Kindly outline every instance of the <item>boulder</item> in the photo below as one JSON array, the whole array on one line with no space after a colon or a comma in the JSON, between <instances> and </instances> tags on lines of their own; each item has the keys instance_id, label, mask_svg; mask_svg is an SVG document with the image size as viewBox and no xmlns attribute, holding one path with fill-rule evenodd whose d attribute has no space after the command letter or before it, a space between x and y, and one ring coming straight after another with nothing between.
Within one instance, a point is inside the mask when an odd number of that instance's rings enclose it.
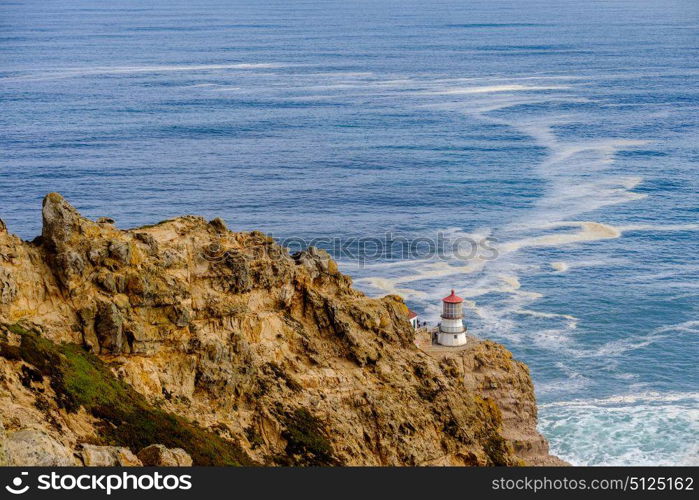
<instances>
[{"instance_id":1,"label":"boulder","mask_svg":"<svg viewBox=\"0 0 699 500\"><path fill-rule=\"evenodd\" d=\"M110 256L118 261L122 264L129 264L131 257L131 248L128 242L124 241L112 241L109 245L108 250Z\"/></svg>"},{"instance_id":2,"label":"boulder","mask_svg":"<svg viewBox=\"0 0 699 500\"><path fill-rule=\"evenodd\" d=\"M42 431L26 429L8 434L5 443L5 447L7 458L7 465L12 466L71 466L76 465L76 461L71 450L63 445L55 439Z\"/></svg>"},{"instance_id":3,"label":"boulder","mask_svg":"<svg viewBox=\"0 0 699 500\"><path fill-rule=\"evenodd\" d=\"M154 444L143 449L138 453L138 457L145 466L191 466L193 462L191 457L182 448L168 448L161 444Z\"/></svg>"},{"instance_id":4,"label":"boulder","mask_svg":"<svg viewBox=\"0 0 699 500\"><path fill-rule=\"evenodd\" d=\"M82 218L75 208L65 201L62 196L57 193L50 193L44 199L42 207L42 217L43 221L42 232L42 237L45 244L52 250L60 252L66 244L75 235L80 233Z\"/></svg>"},{"instance_id":5,"label":"boulder","mask_svg":"<svg viewBox=\"0 0 699 500\"><path fill-rule=\"evenodd\" d=\"M94 466L98 467L113 466L143 466L142 462L127 448L123 447L109 446L101 446L86 444L81 444L81 457L85 466Z\"/></svg>"},{"instance_id":6,"label":"boulder","mask_svg":"<svg viewBox=\"0 0 699 500\"><path fill-rule=\"evenodd\" d=\"M100 227L95 223L84 219L76 210L57 193L50 193L44 199L42 207L42 243L48 251L57 276L61 284L69 290L72 290L71 281L80 278L85 270L86 264L85 260L81 254L85 247L91 244L90 239L85 239L86 229L92 226ZM76 240L82 242L82 244L76 244Z\"/></svg>"}]
</instances>

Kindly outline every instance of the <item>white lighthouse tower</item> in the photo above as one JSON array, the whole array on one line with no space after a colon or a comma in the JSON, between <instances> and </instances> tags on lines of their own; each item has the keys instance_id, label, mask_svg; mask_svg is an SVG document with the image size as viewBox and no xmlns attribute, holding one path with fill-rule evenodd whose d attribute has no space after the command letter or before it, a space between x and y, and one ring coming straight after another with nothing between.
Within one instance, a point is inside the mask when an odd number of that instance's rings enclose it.
<instances>
[{"instance_id":1,"label":"white lighthouse tower","mask_svg":"<svg viewBox=\"0 0 699 500\"><path fill-rule=\"evenodd\" d=\"M437 338L438 343L445 346L460 346L466 344L467 340L466 331L463 321L463 299L455 294L453 288L450 295L442 299L443 305L443 310L441 316L441 321Z\"/></svg>"}]
</instances>

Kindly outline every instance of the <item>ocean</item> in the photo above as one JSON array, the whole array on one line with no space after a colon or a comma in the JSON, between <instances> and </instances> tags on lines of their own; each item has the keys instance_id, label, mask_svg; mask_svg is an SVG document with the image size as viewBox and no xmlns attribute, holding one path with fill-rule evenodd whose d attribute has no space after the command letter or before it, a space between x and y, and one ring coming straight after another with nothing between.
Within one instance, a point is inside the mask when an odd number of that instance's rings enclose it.
<instances>
[{"instance_id":1,"label":"ocean","mask_svg":"<svg viewBox=\"0 0 699 500\"><path fill-rule=\"evenodd\" d=\"M224 218L232 230L263 230L282 241L313 242L332 251L357 287L371 295L399 293L424 321L438 322L439 300L453 288L466 299L467 325L473 335L503 343L530 367L540 405L540 429L557 455L577 465L683 465L699 463L699 203L699 4L694 0L488 1L176 1L168 0L108 2L67 0L0 2L0 215L11 231L29 240L40 233L42 196L58 190L87 217L115 217L118 227L129 228L184 214ZM438 240L487 242L490 253L434 252L430 243ZM414 245L413 251L396 255L373 251L389 236ZM350 251L339 251L329 240L347 241Z\"/></svg>"}]
</instances>

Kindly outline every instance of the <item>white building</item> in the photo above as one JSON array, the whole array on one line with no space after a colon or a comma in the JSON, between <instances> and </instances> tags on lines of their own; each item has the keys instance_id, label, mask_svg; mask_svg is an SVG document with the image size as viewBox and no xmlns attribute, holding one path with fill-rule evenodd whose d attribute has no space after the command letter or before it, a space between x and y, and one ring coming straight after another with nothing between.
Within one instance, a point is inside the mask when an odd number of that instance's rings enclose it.
<instances>
[{"instance_id":1,"label":"white building","mask_svg":"<svg viewBox=\"0 0 699 500\"><path fill-rule=\"evenodd\" d=\"M418 315L415 311L409 310L409 314L408 318L411 325L414 329L418 329Z\"/></svg>"},{"instance_id":2,"label":"white building","mask_svg":"<svg viewBox=\"0 0 699 500\"><path fill-rule=\"evenodd\" d=\"M451 294L442 299L443 305L443 309L437 337L437 343L446 346L460 346L466 344L467 340L466 331L463 321L463 299L455 294L454 290L451 290Z\"/></svg>"}]
</instances>

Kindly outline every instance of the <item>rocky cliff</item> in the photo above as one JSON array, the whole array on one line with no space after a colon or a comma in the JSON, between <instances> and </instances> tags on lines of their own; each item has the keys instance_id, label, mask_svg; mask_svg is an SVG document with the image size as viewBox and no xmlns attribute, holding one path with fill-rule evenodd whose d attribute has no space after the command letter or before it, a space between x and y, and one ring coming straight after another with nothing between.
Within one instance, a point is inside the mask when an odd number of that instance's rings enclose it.
<instances>
[{"instance_id":1,"label":"rocky cliff","mask_svg":"<svg viewBox=\"0 0 699 500\"><path fill-rule=\"evenodd\" d=\"M356 291L325 252L313 249L291 255L263 233L231 233L221 220L187 216L136 229L119 231L110 219L87 220L55 192L44 199L42 235L30 243L10 234L0 220L0 422L0 460L12 464L146 463L146 457L171 455L177 463L245 465L506 465L559 463L536 430L536 406L528 370L500 345L484 341L460 352L429 354L417 347L404 302L396 295L373 300Z\"/></svg>"}]
</instances>

